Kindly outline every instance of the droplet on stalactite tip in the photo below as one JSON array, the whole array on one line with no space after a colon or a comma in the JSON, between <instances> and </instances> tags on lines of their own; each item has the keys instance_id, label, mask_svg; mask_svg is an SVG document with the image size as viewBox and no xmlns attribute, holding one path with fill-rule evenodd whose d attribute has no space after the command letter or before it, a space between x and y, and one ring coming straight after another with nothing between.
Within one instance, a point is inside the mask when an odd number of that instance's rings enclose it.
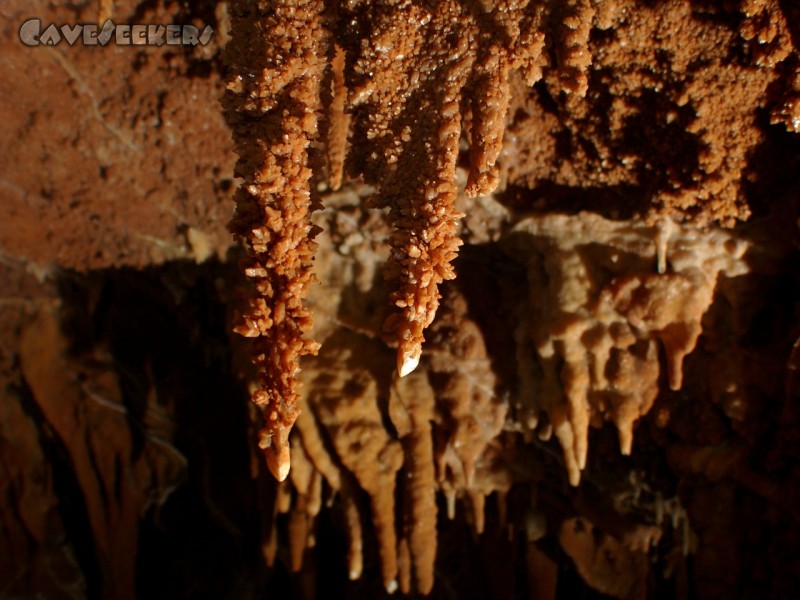
<instances>
[{"instance_id":1,"label":"droplet on stalactite tip","mask_svg":"<svg viewBox=\"0 0 800 600\"><path fill-rule=\"evenodd\" d=\"M617 423L618 435L621 455L630 456L632 452L633 432L633 421L624 421L626 422Z\"/></svg>"},{"instance_id":2,"label":"droplet on stalactite tip","mask_svg":"<svg viewBox=\"0 0 800 600\"><path fill-rule=\"evenodd\" d=\"M266 460L268 468L278 482L284 481L288 475L290 470L290 453L288 443L276 443L273 437L273 443L266 447L262 446Z\"/></svg>"},{"instance_id":3,"label":"droplet on stalactite tip","mask_svg":"<svg viewBox=\"0 0 800 600\"><path fill-rule=\"evenodd\" d=\"M400 378L407 376L415 370L419 363L420 359L421 349L414 349L410 351L402 349L398 349L397 362L397 367Z\"/></svg>"},{"instance_id":4,"label":"droplet on stalactite tip","mask_svg":"<svg viewBox=\"0 0 800 600\"><path fill-rule=\"evenodd\" d=\"M667 270L667 260L668 244L675 228L674 222L668 218L663 218L658 222L657 226L655 242L657 259L657 273L664 274Z\"/></svg>"},{"instance_id":5,"label":"droplet on stalactite tip","mask_svg":"<svg viewBox=\"0 0 800 600\"><path fill-rule=\"evenodd\" d=\"M397 591L398 587L398 583L396 579L393 579L388 582L387 582L385 586L388 594L393 594Z\"/></svg>"}]
</instances>

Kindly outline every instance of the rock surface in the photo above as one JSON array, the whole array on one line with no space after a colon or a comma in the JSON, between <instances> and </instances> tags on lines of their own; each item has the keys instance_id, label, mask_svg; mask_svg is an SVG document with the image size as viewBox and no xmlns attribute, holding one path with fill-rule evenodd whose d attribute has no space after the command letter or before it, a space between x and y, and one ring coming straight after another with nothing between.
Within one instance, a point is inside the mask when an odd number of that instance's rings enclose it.
<instances>
[{"instance_id":1,"label":"rock surface","mask_svg":"<svg viewBox=\"0 0 800 600\"><path fill-rule=\"evenodd\" d=\"M800 10L792 2L468 1L386 3L373 12L362 2L313 2L318 41L267 54L272 70L266 73L222 50L243 2L10 2L1 6L0 123L0 598L380 597L426 593L432 598L562 597L795 598L800 596L800 445L797 254L800 201ZM304 201L297 231L263 253L261 279L295 259L318 280L293 301L319 351L275 371L301 411L284 445L293 466L280 485L271 477L257 443L267 417L247 400L260 382L235 327L252 289L239 272L244 254L228 231L236 188L244 181L269 208L273 193ZM211 24L216 34L209 46L23 46L19 25L33 15L48 23ZM263 125L253 109L307 107L319 124L300 120L285 135L303 133L308 169L291 190L272 181L290 171L261 163L235 167L234 147L258 147L267 159L286 141L235 120L219 100L238 70L256 83L241 88L241 114ZM305 84L320 85L313 102L291 102ZM284 40L254 27L252 44ZM307 22L294 3L279 3L298 24ZM241 211L233 228L248 239ZM274 218L261 233L281 233ZM299 64L317 67L319 80Z\"/></svg>"}]
</instances>

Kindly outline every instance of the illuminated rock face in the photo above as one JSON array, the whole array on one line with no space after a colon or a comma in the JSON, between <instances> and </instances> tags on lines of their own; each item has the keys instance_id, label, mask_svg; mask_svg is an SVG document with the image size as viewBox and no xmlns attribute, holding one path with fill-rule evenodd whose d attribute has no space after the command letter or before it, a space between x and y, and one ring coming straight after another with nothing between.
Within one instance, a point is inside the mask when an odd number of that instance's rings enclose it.
<instances>
[{"instance_id":1,"label":"illuminated rock face","mask_svg":"<svg viewBox=\"0 0 800 600\"><path fill-rule=\"evenodd\" d=\"M667 2L630 11L602 2L440 2L435 12L425 2L242 2L230 2L232 28L226 106L240 159L236 173L243 178L232 228L250 255L242 270L253 284L250 303L236 330L254 340L252 356L259 372L253 398L265 417L259 441L273 474L282 481L276 510L289 513L290 568L299 571L327 488L341 498L347 524L349 576L355 580L363 574L365 536L376 536L382 583L389 589L431 591L434 578L438 492L446 497L446 515L453 519L462 500L477 533L484 531L486 498L496 492L500 506L515 482L537 481L533 432L544 438L556 433L570 483L577 485L589 457L589 427L614 423L623 455L632 453L634 424L650 410L661 391L681 389L684 360L696 346L719 279L743 275L745 244L734 235L660 221L606 220L592 213L554 214L549 196L542 200L549 215L523 217L530 205L504 206L488 195L507 184L532 193L542 181L570 188L583 209L592 197L582 187L632 186L647 201L637 214L731 223L750 214L741 183L748 156L763 140L761 129L743 114L767 108L792 130L797 82L772 70L784 60L792 70L781 12L765 3L748 5L742 32L707 23L711 41L696 57L680 50L685 38L672 36L695 22L690 3ZM509 345L490 348L491 332L476 315L466 284L449 285L460 240L474 247L498 242L506 254L500 266L522 265L526 295L510 308L517 317ZM753 65L720 65L740 33L744 41L766 39ZM695 154L653 161L654 139L687 141ZM670 454L678 464L699 468L712 453L683 448ZM343 203L325 192L325 174L330 188L352 194L358 178L377 188ZM785 86L786 101L763 107L765 88ZM738 388L719 385L731 398L730 415L745 403ZM643 174L654 172L653 184L672 191L648 196ZM516 381L503 380L503 362L513 362ZM651 129L643 143L632 132L641 122ZM271 537L264 552L271 564L278 543ZM656 109L642 108L637 100L654 94ZM652 52L659 51L663 71L652 70ZM186 238L200 249L203 240L190 228ZM313 240L318 224L325 232L318 250ZM392 290L378 276L385 264ZM719 104L720 89L737 99ZM664 33L656 50L651 40L657 30Z\"/></svg>"},{"instance_id":2,"label":"illuminated rock face","mask_svg":"<svg viewBox=\"0 0 800 600\"><path fill-rule=\"evenodd\" d=\"M251 255L244 269L256 289L238 332L256 338L253 355L260 377L253 398L266 419L260 442L278 479L287 477L290 447L305 469L280 488L293 489L292 568L300 569L301 549L311 543L321 478L342 497L348 527L348 565L352 579L363 572L364 516L373 524L385 589L431 591L436 543L436 492L443 491L451 518L459 499L465 500L476 533L484 530L485 497L495 492L504 497L516 482L537 477L537 440L556 436L569 482L577 487L588 463L590 426L615 425L622 455L633 451L634 427L661 396L682 389L685 358L696 348L719 281L746 275L742 235L709 228L713 224L733 225L751 217L750 172L768 134L758 119L795 126L796 66L786 14L775 2L756 2L720 10L676 0L653 4L578 0L550 4L524 0L420 2L254 2L232 2L230 117L243 176L233 228ZM456 277L456 258L462 244L505 252L495 267L521 269L522 297L501 299L514 320L501 348L492 344L494 320L475 316L474 291ZM731 415L745 396L727 369L708 390L715 398L728 395ZM306 414L294 439L288 434L302 404ZM369 497L368 507L357 502L357 487Z\"/></svg>"},{"instance_id":3,"label":"illuminated rock face","mask_svg":"<svg viewBox=\"0 0 800 600\"><path fill-rule=\"evenodd\" d=\"M251 397L266 418L259 443L274 476L282 481L289 473L289 432L297 416L296 375L301 357L316 352L317 347L306 335L313 325L305 301L310 283L315 231L311 226L314 180L322 180L319 146L325 143L329 186L339 188L349 153L351 177L360 177L379 188L370 202L389 211L391 254L384 273L395 285L388 298L395 310L383 323L397 348L396 369L403 378L419 365L426 328L433 322L440 300L439 285L456 277L452 264L462 243L458 235L456 166L463 132L471 137L470 169L465 192L471 197L493 193L500 182L499 163L511 95L511 76L519 73L529 86L542 77L545 10L536 3L525 0L478 5L452 0L437 3L435 10L423 3L342 2L330 7L342 19L337 29L323 2L312 0L267 4L243 0L231 3L232 38L226 50L231 72L224 100L239 160L236 173L244 179L235 197L238 206L230 228L249 253L242 270L252 283L248 304L235 330L251 340L252 356L260 380ZM563 26L556 29L564 88L585 95L590 55L586 48L594 11L586 0L568 3ZM471 127L464 128L468 113Z\"/></svg>"},{"instance_id":4,"label":"illuminated rock face","mask_svg":"<svg viewBox=\"0 0 800 600\"><path fill-rule=\"evenodd\" d=\"M657 580L684 597L798 598L798 384L797 228L800 109L800 4L789 0L696 1L686 0L497 0L109 2L50 3L35 10L45 23L209 23L217 32L209 47L117 49L27 48L15 31L31 13L26 0L6 0L4 60L0 62L5 176L0 189L0 465L0 557L0 587L13 597L147 597L203 589L208 596L287 597L246 552L260 548L274 573L294 569L306 596L337 594L345 572L365 598L377 587L460 597L552 597L577 580L618 597L636 597ZM236 189L230 131L241 155L234 230L253 256L243 270L256 292L238 331L250 336L261 379L242 366L223 311L241 294L227 225ZM243 382L253 375L263 418L246 431L242 382L225 371L233 363ZM261 443L281 486L265 473L255 431L264 428ZM328 525L339 518L348 539L335 548ZM692 230L687 223L729 225L734 234ZM95 272L86 278L70 272L127 266L148 271ZM226 124L217 102L228 83ZM494 550L512 538L515 558ZM685 225L649 227L665 216Z\"/></svg>"},{"instance_id":5,"label":"illuminated rock face","mask_svg":"<svg viewBox=\"0 0 800 600\"><path fill-rule=\"evenodd\" d=\"M714 41L698 55L687 53L673 33L697 26L690 2L629 11L622 5L575 0L553 5L525 0L437 2L346 2L241 0L231 3L231 40L226 50L230 71L225 102L238 156L237 172L244 180L236 195L237 211L230 228L249 251L243 270L253 284L248 305L235 330L252 340L252 357L260 378L252 397L265 417L260 442L271 470L281 481L289 472L289 432L297 416L297 375L302 357L316 352L308 300L316 243L311 217L326 186L338 190L349 176L376 187L367 203L383 210L390 229L384 273L393 286L386 292L393 312L384 316L383 334L396 351L396 370L404 378L419 366L426 332L436 318L443 283L456 277L453 263L463 242L459 198L492 195L507 182L534 189L542 179L576 188L625 184L639 187L640 198L649 197L634 215L730 225L751 215L743 187L749 153L763 140L755 123L737 123L742 107L762 108L765 89L778 76L787 102L773 108L773 120L794 127L793 78L773 72L792 55L786 15L765 1L742 6L739 31L709 26ZM571 481L586 464L588 426L593 416L609 418L618 425L623 452L630 453L632 424L653 402L659 371L654 368L659 339L667 354L669 388L680 388L682 361L701 333L700 318L711 302L716 275L686 261L667 274L664 252L672 231L658 233L659 278L619 270L607 289L580 293L582 256L563 252L562 320L552 333L554 343L536 342L548 390L561 383L568 402L562 406L552 391L545 393L551 425L566 448ZM723 49L755 40L766 46L753 53L751 66L734 63ZM617 43L592 39L592 31L611 31ZM592 347L589 366L577 341L584 337ZM697 72L696 64L718 64L711 74ZM662 46L656 52L642 41L657 36ZM466 181L459 187L459 163L465 165ZM736 100L720 104L717 96L729 93Z\"/></svg>"},{"instance_id":6,"label":"illuminated rock face","mask_svg":"<svg viewBox=\"0 0 800 600\"><path fill-rule=\"evenodd\" d=\"M517 333L519 369L522 388L520 403L523 424L547 438L554 432L562 446L571 484L577 485L587 460L589 424L610 420L618 428L621 453L631 454L634 421L648 412L658 394L660 374L665 371L669 388L676 391L682 386L684 358L693 350L702 331L702 317L711 305L718 276L735 277L748 272L743 259L747 244L719 228L705 231L664 221L653 227L637 221L614 222L586 212L575 216L549 215L521 220L503 244L511 256L526 266L530 299ZM659 341L666 359L663 367L659 358Z\"/></svg>"},{"instance_id":7,"label":"illuminated rock face","mask_svg":"<svg viewBox=\"0 0 800 600\"><path fill-rule=\"evenodd\" d=\"M303 411L293 449L310 458L310 464L341 496L347 517L349 575L355 580L363 574L364 518L369 520L378 545L383 583L389 589L430 591L436 544L436 494L444 494L447 518L455 518L459 501L465 504L476 533L485 529L485 498L496 493L500 505L515 482L540 478L520 456L519 441L555 434L563 450L563 470L573 485L578 485L589 451L589 426L602 427L607 420L617 428L622 454L631 454L635 422L649 412L660 391L682 387L684 359L692 352L703 330L702 320L714 300L718 281L748 274L744 259L750 245L728 231L712 228L703 230L666 221L651 225L641 220L612 221L591 213L523 217L498 240L495 259L519 269L513 284L526 291L516 296L502 293L491 299L492 306L509 306L515 328L506 335L513 344L494 357L486 340L490 335L470 299L490 293L479 289L470 295L457 286L447 286L417 371L402 378L394 371L392 351L380 341L384 288L374 282L387 252L387 224L361 208L358 195L348 190L329 196L329 207L314 219L323 230L315 270L321 285L312 288L308 301L316 314L314 334L321 343L320 355L303 361ZM510 354L515 357L517 385L503 383L497 361ZM307 506L319 503L290 478L299 501L288 511L305 513ZM358 489L341 482L352 481L370 497L367 506L358 502ZM509 216L498 208L486 209L502 220ZM305 547L305 537L292 545ZM487 197L484 208L497 201ZM311 535L306 527L298 535Z\"/></svg>"}]
</instances>

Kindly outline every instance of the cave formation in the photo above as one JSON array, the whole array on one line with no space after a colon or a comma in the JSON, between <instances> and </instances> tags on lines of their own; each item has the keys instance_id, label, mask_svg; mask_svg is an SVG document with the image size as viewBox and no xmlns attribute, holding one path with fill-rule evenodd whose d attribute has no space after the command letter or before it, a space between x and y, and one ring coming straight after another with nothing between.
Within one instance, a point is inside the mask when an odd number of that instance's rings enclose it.
<instances>
[{"instance_id":1,"label":"cave formation","mask_svg":"<svg viewBox=\"0 0 800 600\"><path fill-rule=\"evenodd\" d=\"M777 0L640 2L632 0L380 2L319 0L140 3L117 1L40 8L49 22L96 21L212 24L216 35L209 46L88 49L7 44L3 116L6 172L1 224L0 372L2 376L0 551L0 597L438 597L793 598L800 593L797 351L797 258L800 185L800 8ZM26 4L15 0L7 10L11 30L28 17Z\"/></svg>"}]
</instances>

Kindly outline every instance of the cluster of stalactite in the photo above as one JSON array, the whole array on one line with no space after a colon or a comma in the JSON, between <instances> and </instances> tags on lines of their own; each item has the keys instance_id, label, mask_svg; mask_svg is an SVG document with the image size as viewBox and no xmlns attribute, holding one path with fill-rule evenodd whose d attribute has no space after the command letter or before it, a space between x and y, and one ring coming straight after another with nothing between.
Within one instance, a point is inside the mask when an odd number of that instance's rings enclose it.
<instances>
[{"instance_id":1,"label":"cluster of stalactite","mask_svg":"<svg viewBox=\"0 0 800 600\"><path fill-rule=\"evenodd\" d=\"M420 359L425 330L433 321L440 299L439 284L454 277L452 264L458 249L455 171L463 129L471 142L467 195L474 197L491 193L499 183L498 167L510 98L510 76L518 71L529 86L538 81L545 65L543 20L549 16L538 2L519 0L477 3L449 0L430 6L421 2L372 3L350 2L324 8L322 1L264 3L246 0L231 3L231 39L226 51L231 70L225 102L238 154L237 174L245 180L236 195L237 211L230 227L248 249L244 272L254 282L248 308L243 311L236 331L254 339L252 352L260 379L252 399L263 411L265 423L260 442L272 471L282 480L289 471L288 433L297 415L297 373L299 357L316 351L316 345L306 337L311 317L303 302L312 279L313 231L310 219L315 178L310 167L323 159L312 147L327 141L329 182L334 189L340 185L347 155L351 177L361 176L378 188L371 204L389 209L392 249L385 273L396 285L389 300L400 311L387 317L383 330L397 347L397 369L402 377L414 370ZM586 70L590 62L587 43L594 11L588 2L571 2L563 6L563 25L556 30L558 65L567 89L582 95L586 91Z\"/></svg>"},{"instance_id":2,"label":"cluster of stalactite","mask_svg":"<svg viewBox=\"0 0 800 600\"><path fill-rule=\"evenodd\" d=\"M387 223L364 210L361 198L351 190L327 197L329 207L314 219L324 230L316 264L320 281L307 298L316 314L313 335L322 343L318 356L305 359L300 377L303 385L299 414L291 441L293 467L278 492L277 511L289 514L291 568L301 570L304 550L314 541L314 522L326 493L340 498L346 523L349 578L360 579L364 568L365 535L374 532L383 583L389 590L430 592L434 583L434 565L437 549L437 494L441 489L447 497L447 516L455 518L457 502L466 499L477 531L483 531L484 498L495 492L506 493L514 478L505 466L508 455L500 438L507 423L508 406L496 392L497 384L480 327L469 315L467 300L454 288L448 288L442 309L430 330L430 338L420 368L402 378L394 367L392 354L381 339L384 309L372 314L365 307L383 292L373 279L389 252ZM266 548L268 561L274 561L277 540L274 528Z\"/></svg>"},{"instance_id":3,"label":"cluster of stalactite","mask_svg":"<svg viewBox=\"0 0 800 600\"><path fill-rule=\"evenodd\" d=\"M457 498L466 498L478 532L483 531L484 498L495 491L506 492L513 481L509 470L494 466L492 456L501 451L500 445L488 451L488 443L501 444L497 438L505 424L506 406L496 397L480 332L465 333L432 351L430 362L406 377L383 377L379 372L392 364L380 341L343 329L327 339L318 358L303 369L305 388L302 416L297 421L292 450L301 469L293 468L279 495L289 497L294 489L295 503L284 505L283 512L289 512L289 536L293 570L301 569L303 552L313 539L312 523L321 505L322 487L308 483L325 480L329 489L341 498L348 541L348 568L350 579L360 579L364 567L364 520L371 521L376 539L382 580L389 591L430 593L434 583L434 567L437 550L437 493L440 488L447 494L449 517L454 518ZM474 371L468 375L455 369L467 363ZM397 435L390 434L384 420L387 416ZM370 501L365 505L358 499L365 491ZM465 318L452 314L451 324Z\"/></svg>"},{"instance_id":4,"label":"cluster of stalactite","mask_svg":"<svg viewBox=\"0 0 800 600\"><path fill-rule=\"evenodd\" d=\"M611 421L618 430L621 453L631 454L634 422L649 411L659 393L660 365L658 342L663 345L669 389L679 390L683 382L683 360L694 348L702 332L702 318L711 305L720 272L729 278L744 275L748 270L743 258L748 245L722 230L703 232L664 220L652 227L639 223L609 221L587 212L574 217L555 215L521 220L503 244L514 258L525 263L530 294L528 303L520 315L521 340L531 340L518 346L523 421L546 440L554 433L562 446L571 484L577 485L587 460L590 422Z\"/></svg>"},{"instance_id":5,"label":"cluster of stalactite","mask_svg":"<svg viewBox=\"0 0 800 600\"><path fill-rule=\"evenodd\" d=\"M255 284L236 330L253 340L258 379L253 398L265 417L260 443L279 485L276 511L289 514L290 567L301 570L305 548L314 544L314 522L328 493L340 498L346 525L349 577L362 577L368 521L374 533L383 583L388 590L429 592L434 584L438 491L444 493L449 518L464 501L476 533L484 529L485 498L496 493L500 512L514 482L540 477L519 455L528 447L556 434L569 482L577 487L589 461L589 429L610 421L617 429L621 453L632 454L635 424L650 411L662 390L681 390L685 358L695 349L720 281L745 275L747 243L732 233L679 222L731 224L750 215L740 187L748 156L762 134L755 124L734 128L741 109L729 102L718 112L707 79L689 77L669 91L665 130L681 118L696 158L686 173L675 167L659 196L633 219L611 221L589 213L522 216L489 198L505 178L504 152L516 151L516 184L534 186L520 165L542 148L525 144L526 110L541 102L543 122L564 114L560 127L584 125L593 144L576 143L575 155L597 153L603 164L596 185L623 183L637 157L603 156L614 145L605 130L630 132L630 99L657 85L642 75L640 49L622 42L612 50L640 78L631 83L621 76L608 84L610 118L593 119L598 106L582 99L590 90L591 28L608 29L628 18L640 29L661 26L651 7L634 14L616 11L612 3L575 0L566 3L441 1L437 2L260 2L232 1L232 36L227 52L232 67L226 102L240 158L237 173L243 179L231 228L246 246L245 273ZM462 238L476 245L492 242L521 276L525 291L507 306L513 316L513 384L500 380L498 363L462 289L447 285ZM752 65L720 68L713 89L732 89L750 109L762 108L761 93L775 80L785 86L785 98L771 106L771 119L796 130L796 55L785 51L788 33L783 13L768 2L751 2L742 8L741 38L754 45ZM564 520L559 541L598 588L621 597L639 597L644 580L627 581L631 589L617 590L602 565L587 566L584 520ZM630 541L598 540L598 552L619 556L640 578L654 535L644 527ZM739 383L727 370L713 376L712 393L728 397ZM514 99L542 78L568 95L554 99L537 92ZM275 559L277 540L274 528L264 550L270 563ZM573 177L555 142L553 155L566 164L552 179ZM669 16L681 23L690 7L676 4ZM691 57L679 56L671 69L688 72ZM314 198L326 188L343 192L324 196L325 211ZM313 256L317 231L324 231L324 248ZM375 277L382 263L389 288ZM532 516L529 539L541 535ZM676 506L673 527L686 516ZM683 532L680 545L687 552L689 533ZM680 112L688 105L695 110L691 119ZM746 72L757 85L736 78Z\"/></svg>"},{"instance_id":6,"label":"cluster of stalactite","mask_svg":"<svg viewBox=\"0 0 800 600\"><path fill-rule=\"evenodd\" d=\"M469 198L493 193L500 180L499 163L508 120L513 76L531 87L545 72L567 92L582 98L588 91L589 37L592 27L608 28L621 18L614 6L576 0L553 6L527 0L480 2L445 0L433 6L413 1L384 3L260 2L245 0L231 3L231 40L227 50L231 71L225 100L240 160L236 171L245 181L237 193L237 211L230 228L244 241L249 256L243 271L254 283L248 307L243 312L236 331L254 339L253 354L260 378L252 399L263 409L266 424L260 439L273 472L282 479L289 470L288 432L296 417L298 358L317 349L307 337L311 316L303 303L313 279L314 230L309 217L317 206L313 198L326 157L329 187L339 189L346 172L378 187L371 205L388 209L391 251L384 273L395 284L389 299L397 311L384 322L384 336L397 347L397 369L401 376L412 372L420 360L425 329L433 322L440 299L439 284L454 277L452 262L459 248L456 167L462 138L469 140L469 167L464 191ZM755 43L753 60L757 66L796 68L785 14L770 2L753 0L742 7L741 38ZM711 175L729 167L738 172L744 168L745 155L724 157L711 138L699 158L701 168ZM773 109L773 120L797 129L796 77L786 77L786 101ZM709 198L708 214L725 221L730 215L719 199L726 197L724 178L713 177L700 195ZM705 123L708 102L698 95L696 134L709 137L726 122ZM666 204L685 205L689 188L665 193ZM693 96L689 83L681 102ZM748 215L747 209L736 208L739 217ZM546 53L546 32L553 52Z\"/></svg>"},{"instance_id":7,"label":"cluster of stalactite","mask_svg":"<svg viewBox=\"0 0 800 600\"><path fill-rule=\"evenodd\" d=\"M294 465L287 480L278 487L277 511L287 514L290 568L302 571L305 550L315 544L315 521L326 499L337 498L344 518L349 576L354 580L363 577L366 548L377 547L381 578L388 591L429 593L434 585L438 521L463 516L480 535L488 518L506 523L508 495L514 485L536 485L547 477L542 460L529 452L535 436L545 440L554 433L563 450L558 466L576 486L586 464L590 427L599 428L609 421L617 428L621 452L631 454L635 424L651 409L663 379L672 390L683 385L683 360L695 347L720 280L730 281L745 274L748 243L721 229L702 230L665 221L653 226L642 220L611 222L591 213L526 217L501 237L496 251L514 267L490 302L509 307L507 343L511 372L494 364L480 308L457 285L447 284L418 369L402 378L393 367L394 358L381 339L382 310L370 310L385 292L373 280L389 252L389 225L364 209L358 194L349 189L326 197L327 208L313 219L324 229L316 264L320 282L308 296L316 315L313 334L321 343L320 355L303 360L301 410L291 441ZM649 550L668 529L670 551L688 553L692 539L681 503L660 498L643 510L646 518L619 517L628 524L618 533L591 542L624 563L620 582L612 582L615 566L594 560L580 519L562 523L558 542L586 572L581 574L598 588L623 598L645 588ZM535 503L525 531L531 541L539 540L547 527ZM578 505L582 518L604 523L608 516ZM270 565L275 560L278 540L274 526L266 550ZM729 390L739 384L723 377L714 387ZM519 383L509 390L509 376Z\"/></svg>"}]
</instances>

